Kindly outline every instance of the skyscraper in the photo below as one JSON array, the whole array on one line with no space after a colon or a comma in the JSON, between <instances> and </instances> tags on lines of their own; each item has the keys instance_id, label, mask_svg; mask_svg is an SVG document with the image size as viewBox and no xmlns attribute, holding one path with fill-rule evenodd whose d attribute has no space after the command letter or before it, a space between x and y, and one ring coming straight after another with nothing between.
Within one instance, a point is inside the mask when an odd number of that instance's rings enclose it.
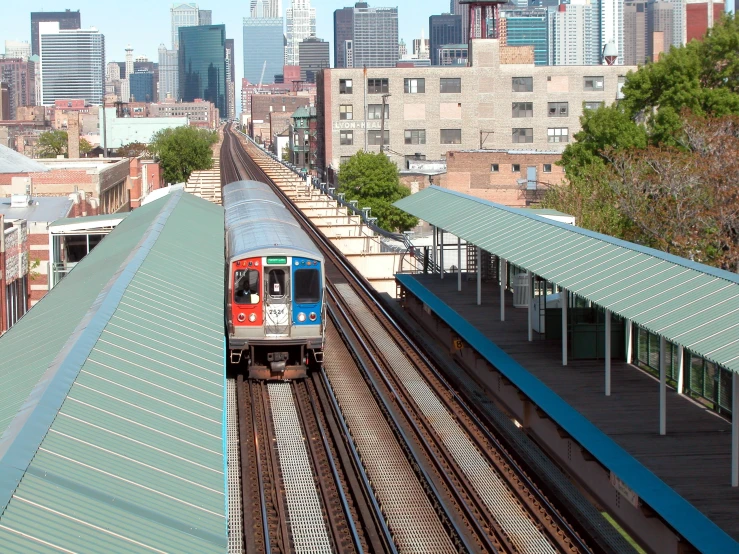
<instances>
[{"instance_id":1,"label":"skyscraper","mask_svg":"<svg viewBox=\"0 0 739 554\"><path fill-rule=\"evenodd\" d=\"M205 26L184 26L179 28L179 41L178 58L180 99L186 102L193 102L197 97L211 102L218 108L221 117L228 117L225 45L225 24Z\"/></svg>"},{"instance_id":2,"label":"skyscraper","mask_svg":"<svg viewBox=\"0 0 739 554\"><path fill-rule=\"evenodd\" d=\"M286 17L286 34L285 65L291 65L295 66L299 65L299 46L302 41L308 37L316 35L316 13L315 8L311 8L310 0L292 0L291 7L287 10Z\"/></svg>"},{"instance_id":3,"label":"skyscraper","mask_svg":"<svg viewBox=\"0 0 739 554\"><path fill-rule=\"evenodd\" d=\"M346 58L347 43L351 43L353 35L353 20L354 8L350 7L345 7L334 11L334 67L341 68L353 67L353 65L348 64Z\"/></svg>"},{"instance_id":4,"label":"skyscraper","mask_svg":"<svg viewBox=\"0 0 739 554\"><path fill-rule=\"evenodd\" d=\"M459 0L450 0L450 13L462 16L462 42L466 43L469 42L469 6L460 4Z\"/></svg>"},{"instance_id":5,"label":"skyscraper","mask_svg":"<svg viewBox=\"0 0 739 554\"><path fill-rule=\"evenodd\" d=\"M615 46L618 52L617 66L623 64L624 31L623 26L623 18L624 0L599 0L600 10L600 49L601 53L606 45L612 42Z\"/></svg>"},{"instance_id":6,"label":"skyscraper","mask_svg":"<svg viewBox=\"0 0 739 554\"><path fill-rule=\"evenodd\" d=\"M462 44L462 16L450 14L446 14L429 16L429 27L430 57L432 65L439 65L439 47L450 44Z\"/></svg>"},{"instance_id":7,"label":"skyscraper","mask_svg":"<svg viewBox=\"0 0 739 554\"><path fill-rule=\"evenodd\" d=\"M31 46L28 42L22 41L5 40L5 58L17 58L27 62L31 55Z\"/></svg>"},{"instance_id":8,"label":"skyscraper","mask_svg":"<svg viewBox=\"0 0 739 554\"><path fill-rule=\"evenodd\" d=\"M647 7L647 0L626 0L624 7L624 65L631 65L644 64L647 59L648 46Z\"/></svg>"},{"instance_id":9,"label":"skyscraper","mask_svg":"<svg viewBox=\"0 0 739 554\"><path fill-rule=\"evenodd\" d=\"M684 42L689 42L694 39L701 40L704 36L708 29L712 28L720 19L725 9L725 3L717 0L685 0L681 2L685 15L682 21L686 21L686 26L684 38Z\"/></svg>"},{"instance_id":10,"label":"skyscraper","mask_svg":"<svg viewBox=\"0 0 739 554\"><path fill-rule=\"evenodd\" d=\"M515 46L534 45L534 65L547 65L549 56L548 12L546 8L534 8L512 9L507 8L501 11L501 39L505 39L505 44L509 46Z\"/></svg>"},{"instance_id":11,"label":"skyscraper","mask_svg":"<svg viewBox=\"0 0 739 554\"><path fill-rule=\"evenodd\" d=\"M178 71L178 55L176 50L168 50L164 44L160 44L158 51L159 75L159 101L161 102L168 98L177 100L179 96Z\"/></svg>"},{"instance_id":12,"label":"skyscraper","mask_svg":"<svg viewBox=\"0 0 739 554\"><path fill-rule=\"evenodd\" d=\"M252 18L282 18L282 5L281 0L251 0L250 9L250 14Z\"/></svg>"},{"instance_id":13,"label":"skyscraper","mask_svg":"<svg viewBox=\"0 0 739 554\"><path fill-rule=\"evenodd\" d=\"M354 7L352 44L353 56L353 67L394 67L398 60L398 8L369 8L366 3L359 3Z\"/></svg>"},{"instance_id":14,"label":"skyscraper","mask_svg":"<svg viewBox=\"0 0 739 554\"><path fill-rule=\"evenodd\" d=\"M235 116L235 54L234 39L226 39L225 43L226 65L227 92L228 98L228 112L227 117L232 120Z\"/></svg>"},{"instance_id":15,"label":"skyscraper","mask_svg":"<svg viewBox=\"0 0 739 554\"><path fill-rule=\"evenodd\" d=\"M4 59L0 58L0 82L8 85L8 101L9 117L6 119L15 119L18 107L31 106L35 105L35 78L36 64L32 61L24 60L18 57Z\"/></svg>"},{"instance_id":16,"label":"skyscraper","mask_svg":"<svg viewBox=\"0 0 739 554\"><path fill-rule=\"evenodd\" d=\"M171 15L171 23L172 49L178 49L178 42L179 38L178 31L180 27L195 26L199 26L199 11L196 3L174 3L170 9Z\"/></svg>"},{"instance_id":17,"label":"skyscraper","mask_svg":"<svg viewBox=\"0 0 739 554\"><path fill-rule=\"evenodd\" d=\"M56 99L82 99L91 104L101 104L104 92L105 70L105 50L104 37L97 29L81 30L61 30L59 22L40 22L39 27L40 69L40 97L36 103L43 105L53 105Z\"/></svg>"},{"instance_id":18,"label":"skyscraper","mask_svg":"<svg viewBox=\"0 0 739 554\"><path fill-rule=\"evenodd\" d=\"M73 12L68 9L66 11L60 12L31 12L31 45L32 55L40 55L39 30L39 24L42 22L58 22L60 30L73 30L81 28L81 18L79 10Z\"/></svg>"},{"instance_id":19,"label":"skyscraper","mask_svg":"<svg viewBox=\"0 0 739 554\"><path fill-rule=\"evenodd\" d=\"M155 92L154 73L149 71L137 71L130 75L129 78L130 93L131 101L138 102L145 102L150 103L156 101Z\"/></svg>"},{"instance_id":20,"label":"skyscraper","mask_svg":"<svg viewBox=\"0 0 739 554\"><path fill-rule=\"evenodd\" d=\"M285 58L284 49L283 18L243 18L243 44L244 78L253 84L258 84L261 80L265 83L273 83L274 75L282 73Z\"/></svg>"},{"instance_id":21,"label":"skyscraper","mask_svg":"<svg viewBox=\"0 0 739 554\"><path fill-rule=\"evenodd\" d=\"M212 25L212 10L202 10L198 9L198 25Z\"/></svg>"},{"instance_id":22,"label":"skyscraper","mask_svg":"<svg viewBox=\"0 0 739 554\"><path fill-rule=\"evenodd\" d=\"M330 67L330 52L329 43L321 39L314 37L308 37L299 44L299 63L301 71L301 79L313 83L316 81L317 72L321 69Z\"/></svg>"},{"instance_id":23,"label":"skyscraper","mask_svg":"<svg viewBox=\"0 0 739 554\"><path fill-rule=\"evenodd\" d=\"M600 14L599 7L596 0L593 4L588 0L571 0L570 4L560 4L557 8L549 13L550 44L549 57L549 65L597 65L601 63Z\"/></svg>"}]
</instances>

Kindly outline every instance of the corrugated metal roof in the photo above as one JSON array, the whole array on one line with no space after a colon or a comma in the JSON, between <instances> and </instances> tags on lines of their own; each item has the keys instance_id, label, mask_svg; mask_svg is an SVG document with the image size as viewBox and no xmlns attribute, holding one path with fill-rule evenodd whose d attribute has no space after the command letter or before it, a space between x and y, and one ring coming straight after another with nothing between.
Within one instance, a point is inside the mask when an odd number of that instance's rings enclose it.
<instances>
[{"instance_id":1,"label":"corrugated metal roof","mask_svg":"<svg viewBox=\"0 0 739 554\"><path fill-rule=\"evenodd\" d=\"M48 228L65 227L79 227L80 229L95 228L103 226L115 226L127 216L131 212L123 212L114 214L105 214L73 218L62 218L50 223Z\"/></svg>"},{"instance_id":2,"label":"corrugated metal roof","mask_svg":"<svg viewBox=\"0 0 739 554\"><path fill-rule=\"evenodd\" d=\"M649 330L735 372L739 372L739 275L708 266L652 249L554 221L434 186L396 202L395 206L532 272L637 323Z\"/></svg>"},{"instance_id":3,"label":"corrugated metal roof","mask_svg":"<svg viewBox=\"0 0 739 554\"><path fill-rule=\"evenodd\" d=\"M25 173L46 172L50 170L48 167L17 152L5 146L0 145L0 174L7 173Z\"/></svg>"},{"instance_id":4,"label":"corrugated metal roof","mask_svg":"<svg viewBox=\"0 0 739 554\"><path fill-rule=\"evenodd\" d=\"M0 439L0 542L3 552L25 552L43 549L78 551L113 551L221 552L226 549L225 490L223 446L224 361L223 314L223 208L180 191L132 212L120 225L14 327L0 339L0 428L5 430Z\"/></svg>"}]
</instances>

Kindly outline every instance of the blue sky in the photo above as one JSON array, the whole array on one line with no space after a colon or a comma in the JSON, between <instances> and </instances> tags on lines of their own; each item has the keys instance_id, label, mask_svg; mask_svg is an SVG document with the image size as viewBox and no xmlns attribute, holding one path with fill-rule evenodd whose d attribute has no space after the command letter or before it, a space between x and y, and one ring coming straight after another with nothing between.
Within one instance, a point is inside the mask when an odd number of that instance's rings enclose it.
<instances>
[{"instance_id":1,"label":"blue sky","mask_svg":"<svg viewBox=\"0 0 739 554\"><path fill-rule=\"evenodd\" d=\"M65 9L80 10L83 28L96 27L106 36L106 61L124 61L124 47L130 43L133 47L135 56L144 55L153 61L157 61L157 50L160 42L171 48L169 9L172 3L159 0L126 0L122 2L108 2L104 0L40 1L33 0L16 4L11 8L5 5L0 20L0 50L4 52L5 39L30 41L30 11L61 11ZM374 7L399 6L400 37L408 43L419 37L423 27L428 34L428 16L449 11L449 0L395 0L391 2L378 0L369 4ZM196 2L200 8L213 10L213 24L226 23L227 37L235 39L237 80L241 78L243 72L242 33L242 18L248 15L249 0L204 0ZM333 51L333 10L352 5L354 1L336 0L311 0L317 12L317 33L319 37L329 41ZM283 12L289 5L291 0L283 0ZM14 0L1 0L9 3Z\"/></svg>"}]
</instances>

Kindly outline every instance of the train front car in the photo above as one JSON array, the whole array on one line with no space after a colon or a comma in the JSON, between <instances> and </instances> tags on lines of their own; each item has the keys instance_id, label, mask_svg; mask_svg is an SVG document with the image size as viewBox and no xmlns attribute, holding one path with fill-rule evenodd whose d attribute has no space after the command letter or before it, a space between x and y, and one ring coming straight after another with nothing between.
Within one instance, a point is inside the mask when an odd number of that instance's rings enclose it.
<instances>
[{"instance_id":1,"label":"train front car","mask_svg":"<svg viewBox=\"0 0 739 554\"><path fill-rule=\"evenodd\" d=\"M262 183L247 181L224 186L224 203L226 214L228 281L226 305L230 358L233 364L247 364L249 377L255 379L296 379L305 377L309 368L322 364L324 331L323 294L324 285L323 256L270 188Z\"/></svg>"}]
</instances>

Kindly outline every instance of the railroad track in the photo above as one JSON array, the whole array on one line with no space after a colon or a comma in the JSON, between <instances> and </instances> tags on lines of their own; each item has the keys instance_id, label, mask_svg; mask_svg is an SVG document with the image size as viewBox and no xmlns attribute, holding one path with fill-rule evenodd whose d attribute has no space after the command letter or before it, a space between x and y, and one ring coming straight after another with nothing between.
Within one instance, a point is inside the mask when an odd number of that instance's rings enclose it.
<instances>
[{"instance_id":1,"label":"railroad track","mask_svg":"<svg viewBox=\"0 0 739 554\"><path fill-rule=\"evenodd\" d=\"M325 377L331 383L325 394L336 394L333 410L345 420L348 446L361 453L362 467L356 469L372 482L374 497L392 536L392 544L385 544L386 549L408 552L453 551L486 552L597 552L584 541L459 396L454 393L440 371L389 315L364 279L356 274L340 253L297 210L260 164L276 163L247 142L248 155L230 131L224 143L226 155L220 164L225 183L247 177L272 184L304 227L313 233L326 258L328 308L333 325L328 328ZM381 467L381 459L391 467Z\"/></svg>"}]
</instances>

